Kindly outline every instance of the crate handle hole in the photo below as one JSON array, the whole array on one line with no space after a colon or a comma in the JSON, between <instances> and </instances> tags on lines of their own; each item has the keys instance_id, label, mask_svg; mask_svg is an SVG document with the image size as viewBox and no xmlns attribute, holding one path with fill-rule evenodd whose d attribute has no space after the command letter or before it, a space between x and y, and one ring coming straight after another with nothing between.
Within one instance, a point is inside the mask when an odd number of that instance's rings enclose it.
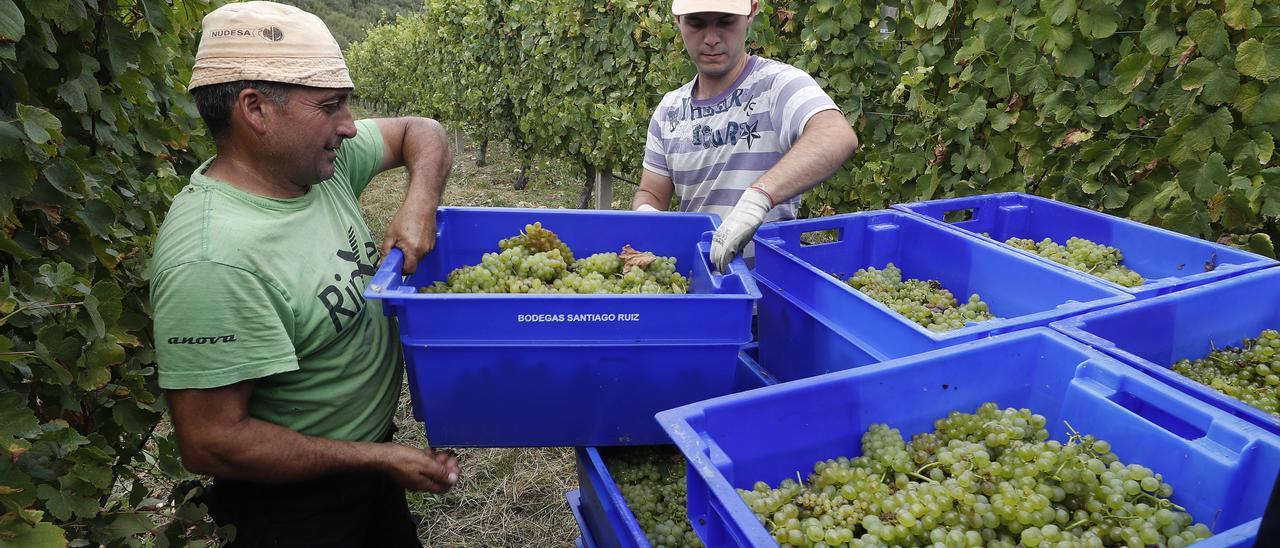
<instances>
[{"instance_id":1,"label":"crate handle hole","mask_svg":"<svg viewBox=\"0 0 1280 548\"><path fill-rule=\"evenodd\" d=\"M957 223L971 220L974 216L974 208L967 208L965 209L960 209L948 211L944 214L944 221L950 223Z\"/></svg>"},{"instance_id":2,"label":"crate handle hole","mask_svg":"<svg viewBox=\"0 0 1280 548\"><path fill-rule=\"evenodd\" d=\"M1125 391L1118 391L1110 395L1109 399L1133 413L1153 423L1167 431L1189 441L1193 441L1204 437L1207 433L1204 429L1181 418L1150 402L1145 401Z\"/></svg>"},{"instance_id":3,"label":"crate handle hole","mask_svg":"<svg viewBox=\"0 0 1280 548\"><path fill-rule=\"evenodd\" d=\"M802 247L827 244L838 242L842 240L842 229L838 228L809 231L800 234L800 244Z\"/></svg>"}]
</instances>

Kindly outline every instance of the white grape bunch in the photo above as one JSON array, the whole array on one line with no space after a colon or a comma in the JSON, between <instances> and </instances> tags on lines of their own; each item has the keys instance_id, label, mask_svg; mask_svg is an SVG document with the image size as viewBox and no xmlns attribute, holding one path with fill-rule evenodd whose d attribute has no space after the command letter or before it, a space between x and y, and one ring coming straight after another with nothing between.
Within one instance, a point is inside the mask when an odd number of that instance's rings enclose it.
<instances>
[{"instance_id":1,"label":"white grape bunch","mask_svg":"<svg viewBox=\"0 0 1280 548\"><path fill-rule=\"evenodd\" d=\"M638 252L625 245L621 253L598 253L575 260L572 250L554 233L537 222L526 226L522 233L499 241L497 251L483 254L480 264L460 267L450 272L446 279L420 288L422 293L564 293L568 294L631 293L683 294L689 293L689 279L677 271L675 258Z\"/></svg>"},{"instance_id":2,"label":"white grape bunch","mask_svg":"<svg viewBox=\"0 0 1280 548\"><path fill-rule=\"evenodd\" d=\"M1201 359L1184 359L1172 365L1172 370L1212 389L1250 405L1272 415L1280 416L1280 332L1266 328L1256 339L1245 339L1240 346L1230 346L1216 350Z\"/></svg>"},{"instance_id":3,"label":"white grape bunch","mask_svg":"<svg viewBox=\"0 0 1280 548\"><path fill-rule=\"evenodd\" d=\"M883 270L870 267L859 270L844 282L850 286L916 323L936 332L941 332L962 328L969 322L979 322L996 318L977 294L971 295L964 303L960 303L952 293L935 280L903 279L901 270L892 263L888 263Z\"/></svg>"},{"instance_id":4,"label":"white grape bunch","mask_svg":"<svg viewBox=\"0 0 1280 548\"><path fill-rule=\"evenodd\" d=\"M874 423L862 437L862 456L819 461L802 484L790 478L773 487L758 481L751 490L738 489L739 494L780 545L821 547L917 545L1030 547L1047 546L1185 546L1212 535L1210 529L1169 500L1174 489L1160 475L1141 465L1122 463L1106 441L1072 431L1067 443L1049 440L1045 418L1026 409L1001 408L989 401L972 414L954 412L934 422L935 431L915 435L908 443L896 429Z\"/></svg>"}]
</instances>

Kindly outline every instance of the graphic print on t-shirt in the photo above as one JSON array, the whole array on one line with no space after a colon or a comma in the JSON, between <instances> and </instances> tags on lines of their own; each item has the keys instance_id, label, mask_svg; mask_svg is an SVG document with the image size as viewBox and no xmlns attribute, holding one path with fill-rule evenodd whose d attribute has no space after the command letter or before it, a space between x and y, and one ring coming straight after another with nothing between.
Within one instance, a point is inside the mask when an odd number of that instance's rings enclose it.
<instances>
[{"instance_id":1,"label":"graphic print on t-shirt","mask_svg":"<svg viewBox=\"0 0 1280 548\"><path fill-rule=\"evenodd\" d=\"M371 240L364 243L366 261L362 261L358 247L356 233L353 227L347 227L348 248L339 248L335 253L338 258L354 265L354 269L347 272L339 272L331 275L335 283L326 286L317 296L326 309L336 332L341 333L345 323L355 318L366 304L361 290L365 283L376 271L375 265L378 257L378 249Z\"/></svg>"},{"instance_id":2,"label":"graphic print on t-shirt","mask_svg":"<svg viewBox=\"0 0 1280 548\"><path fill-rule=\"evenodd\" d=\"M731 112L731 117L736 117L740 112L742 116L741 120L720 120L724 125L720 127L700 123L695 125L690 133L692 144L706 149L737 145L739 140L745 140L749 150L756 139L763 138L758 130L759 120L750 120L756 105L756 92L752 90L752 95L744 97L749 90L738 88L727 97L713 105L705 106L694 105L690 96L682 99L680 109L672 109L667 112L667 121L670 125L669 131L674 132L678 129L681 122L688 120L695 121L739 109L737 112Z\"/></svg>"}]
</instances>

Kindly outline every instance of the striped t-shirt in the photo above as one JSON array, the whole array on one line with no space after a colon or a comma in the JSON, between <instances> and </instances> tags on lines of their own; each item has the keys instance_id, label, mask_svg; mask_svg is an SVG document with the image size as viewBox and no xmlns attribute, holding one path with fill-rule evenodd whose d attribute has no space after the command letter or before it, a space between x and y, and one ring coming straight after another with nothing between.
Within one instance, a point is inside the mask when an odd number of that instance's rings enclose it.
<instances>
[{"instance_id":1,"label":"striped t-shirt","mask_svg":"<svg viewBox=\"0 0 1280 548\"><path fill-rule=\"evenodd\" d=\"M723 219L732 209L746 189L781 159L799 137L810 118L821 111L838 108L836 104L807 73L783 62L752 56L736 82L716 98L701 100L691 97L697 78L665 95L650 120L643 167L651 172L670 177L680 201L680 210L715 213ZM793 219L801 197L797 196L778 205L767 214L765 222Z\"/></svg>"}]
</instances>

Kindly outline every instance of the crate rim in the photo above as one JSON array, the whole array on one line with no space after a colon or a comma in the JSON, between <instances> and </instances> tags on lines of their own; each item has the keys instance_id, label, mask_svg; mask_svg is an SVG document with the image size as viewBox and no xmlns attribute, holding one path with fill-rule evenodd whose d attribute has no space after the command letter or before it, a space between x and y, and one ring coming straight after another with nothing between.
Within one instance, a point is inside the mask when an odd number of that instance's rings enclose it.
<instances>
[{"instance_id":1,"label":"crate rim","mask_svg":"<svg viewBox=\"0 0 1280 548\"><path fill-rule=\"evenodd\" d=\"M1233 271L1247 273L1280 265L1278 261L1250 251L1191 236L1124 217L1109 214L1055 199L1019 192L1001 192L927 200L921 200L891 205L890 209L901 211L976 239L995 242L992 238L983 238L975 232L958 227L951 223L916 212L911 208L967 201L979 198L998 198L1017 197L1041 203L1049 203L1089 215L1102 216L1115 221L1154 231L1179 240L1207 244L1251 256L1251 260L1237 264L1219 265L1229 277ZM1209 278L1219 270L1200 272L1183 277L1171 276L1146 280L1142 285L1134 287L1123 286L1001 242L996 243L1008 249L1023 254L1069 272L1084 276L1115 289L1131 294L1144 294L1157 292L1168 287L1176 286L1181 282L1192 282ZM1206 283L1214 283L1213 279Z\"/></svg>"}]
</instances>

